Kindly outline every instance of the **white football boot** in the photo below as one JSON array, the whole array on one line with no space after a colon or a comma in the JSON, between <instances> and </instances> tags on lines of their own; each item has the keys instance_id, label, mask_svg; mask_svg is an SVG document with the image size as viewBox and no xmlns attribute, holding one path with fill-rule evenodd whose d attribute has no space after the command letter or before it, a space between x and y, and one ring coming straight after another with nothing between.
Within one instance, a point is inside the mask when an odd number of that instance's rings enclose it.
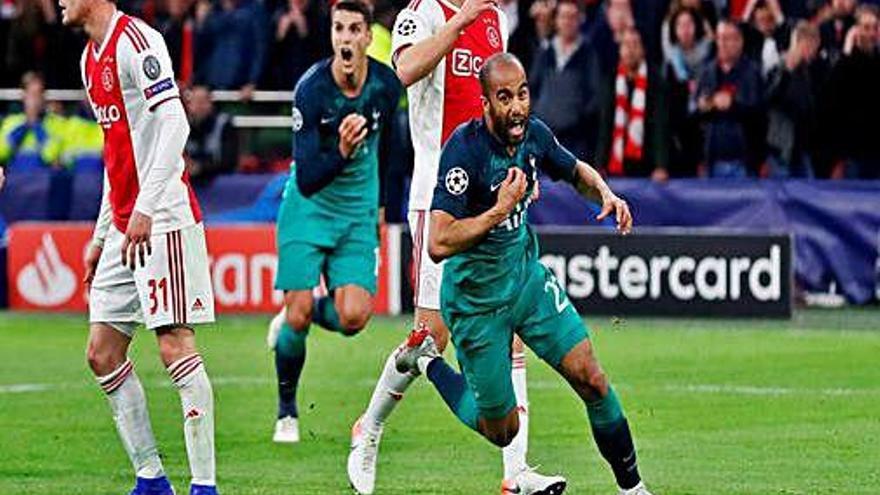
<instances>
[{"instance_id":1,"label":"white football boot","mask_svg":"<svg viewBox=\"0 0 880 495\"><path fill-rule=\"evenodd\" d=\"M525 468L513 478L502 481L501 491L501 495L559 495L564 493L567 485L567 480L560 476L545 476L536 472L535 468Z\"/></svg>"},{"instance_id":2,"label":"white football boot","mask_svg":"<svg viewBox=\"0 0 880 495\"><path fill-rule=\"evenodd\" d=\"M300 437L298 419L291 416L286 416L277 420L273 437L273 442L291 444L300 442Z\"/></svg>"},{"instance_id":3,"label":"white football boot","mask_svg":"<svg viewBox=\"0 0 880 495\"><path fill-rule=\"evenodd\" d=\"M639 484L634 487L630 489L619 489L619 495L652 495L648 490L643 482L639 482Z\"/></svg>"},{"instance_id":4,"label":"white football boot","mask_svg":"<svg viewBox=\"0 0 880 495\"><path fill-rule=\"evenodd\" d=\"M374 492L378 449L382 433L381 427L376 431L364 426L363 416L352 426L351 439L351 450L348 458L347 469L351 486L358 494L369 495Z\"/></svg>"}]
</instances>

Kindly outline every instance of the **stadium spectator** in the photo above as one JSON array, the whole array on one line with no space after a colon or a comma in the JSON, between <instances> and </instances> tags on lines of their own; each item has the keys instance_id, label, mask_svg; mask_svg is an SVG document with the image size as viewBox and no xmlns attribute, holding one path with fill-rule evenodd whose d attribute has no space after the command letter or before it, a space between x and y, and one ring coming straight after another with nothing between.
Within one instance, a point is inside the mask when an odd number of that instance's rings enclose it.
<instances>
[{"instance_id":1,"label":"stadium spectator","mask_svg":"<svg viewBox=\"0 0 880 495\"><path fill-rule=\"evenodd\" d=\"M877 118L880 113L880 57L880 31L878 27L878 9L872 5L861 5L856 12L856 23L851 38L852 52L844 55L833 69L827 90L831 100L829 104L831 111L829 130L831 142L835 144L836 157L840 160L832 171L832 178L871 179L880 178L880 148L877 137Z\"/></svg>"},{"instance_id":2,"label":"stadium spectator","mask_svg":"<svg viewBox=\"0 0 880 495\"><path fill-rule=\"evenodd\" d=\"M635 23L630 0L609 0L604 11L590 37L592 46L599 58L600 72L602 76L615 72L619 61L619 43L625 31L635 26Z\"/></svg>"},{"instance_id":3,"label":"stadium spectator","mask_svg":"<svg viewBox=\"0 0 880 495\"><path fill-rule=\"evenodd\" d=\"M315 62L330 55L329 34L330 21L319 0L289 0L274 13L272 20L272 41L270 53L270 60L265 79L267 88L275 89L292 90L302 74Z\"/></svg>"},{"instance_id":4,"label":"stadium spectator","mask_svg":"<svg viewBox=\"0 0 880 495\"><path fill-rule=\"evenodd\" d=\"M524 67L530 68L536 52L542 48L542 41L548 40L552 30L552 7L547 0L500 0L498 6L507 16L509 33L508 42L508 50L519 58ZM535 22L536 17L541 17L540 22ZM540 25L542 32L539 36L538 29Z\"/></svg>"},{"instance_id":5,"label":"stadium spectator","mask_svg":"<svg viewBox=\"0 0 880 495\"><path fill-rule=\"evenodd\" d=\"M524 43L525 34L516 34L517 39L509 40L509 51L516 50L520 52L526 52L531 48L531 52L526 55L525 61L530 64L526 67L531 67L538 52L548 46L554 34L556 0L535 0L528 8L526 21L519 19L517 31L523 30L533 36Z\"/></svg>"},{"instance_id":6,"label":"stadium spectator","mask_svg":"<svg viewBox=\"0 0 880 495\"><path fill-rule=\"evenodd\" d=\"M267 29L268 23L260 0L220 0L219 6L212 6L208 0L199 0L196 9L196 27L197 57L200 62L197 66L197 82L207 85L215 89L240 89L242 100L249 101L263 72L267 49Z\"/></svg>"},{"instance_id":7,"label":"stadium spectator","mask_svg":"<svg viewBox=\"0 0 880 495\"><path fill-rule=\"evenodd\" d=\"M595 150L596 136L594 132L597 107L596 94L598 90L598 65L593 54L580 31L583 15L578 3L572 0L558 3L555 15L556 34L548 45L537 54L530 74L530 83L534 113L552 129L562 143L580 159L587 160Z\"/></svg>"},{"instance_id":8,"label":"stadium spectator","mask_svg":"<svg viewBox=\"0 0 880 495\"><path fill-rule=\"evenodd\" d=\"M91 107L86 99L80 103L72 115L68 115L64 105L59 101L51 101L46 104L47 114L57 118L59 122L56 126L61 144L61 153L59 159L59 165L76 173L88 172L99 173L104 173L103 151L104 147L104 132L95 120Z\"/></svg>"},{"instance_id":9,"label":"stadium spectator","mask_svg":"<svg viewBox=\"0 0 880 495\"><path fill-rule=\"evenodd\" d=\"M647 61L639 32L633 27L624 33L620 46L619 65L616 72L607 78L603 83L601 92L597 165L611 176L651 177L658 181L667 179L668 132L664 82L657 71Z\"/></svg>"},{"instance_id":10,"label":"stadium spectator","mask_svg":"<svg viewBox=\"0 0 880 495\"><path fill-rule=\"evenodd\" d=\"M15 84L16 77L28 71L44 70L47 59L47 48L50 29L57 21L56 9L51 0L19 0L12 2L3 1L1 11L5 18L11 21L8 26L8 32L0 45L4 62L4 84Z\"/></svg>"},{"instance_id":11,"label":"stadium spectator","mask_svg":"<svg viewBox=\"0 0 880 495\"><path fill-rule=\"evenodd\" d=\"M210 91L204 86L195 86L186 93L185 103L190 126L190 133L184 150L186 155L187 168L193 183L203 183L220 174L234 172L237 163L238 155L237 137L230 115L215 111Z\"/></svg>"},{"instance_id":12,"label":"stadium spectator","mask_svg":"<svg viewBox=\"0 0 880 495\"><path fill-rule=\"evenodd\" d=\"M784 58L784 64L774 69L769 75L767 88L769 109L767 142L769 150L767 175L779 178L792 177L811 178L815 176L812 154L820 137L816 134L820 93L828 76L829 68L826 62L818 56L820 37L818 29L807 21L800 21L793 31L790 47Z\"/></svg>"},{"instance_id":13,"label":"stadium spectator","mask_svg":"<svg viewBox=\"0 0 880 495\"><path fill-rule=\"evenodd\" d=\"M730 21L721 21L717 29L717 58L705 67L699 80L697 91L697 112L703 119L705 131L705 156L710 177L739 178L749 176L749 165L757 160L760 149L754 139L762 101L761 78L757 66L743 55L743 38L738 26Z\"/></svg>"},{"instance_id":14,"label":"stadium spectator","mask_svg":"<svg viewBox=\"0 0 880 495\"><path fill-rule=\"evenodd\" d=\"M59 166L63 143L64 118L46 111L44 94L44 79L35 73L29 72L22 77L22 97L23 113L8 115L0 125L0 162L6 165L9 170L41 169L47 166Z\"/></svg>"},{"instance_id":15,"label":"stadium spectator","mask_svg":"<svg viewBox=\"0 0 880 495\"><path fill-rule=\"evenodd\" d=\"M710 59L713 48L713 43L706 30L708 26L701 18L697 11L689 7L683 7L670 17L670 29L665 58L664 74L667 90L667 104L670 131L668 171L671 176L694 176L702 155L702 136L698 118L694 114L696 107L696 92L700 71Z\"/></svg>"},{"instance_id":16,"label":"stadium spectator","mask_svg":"<svg viewBox=\"0 0 880 495\"><path fill-rule=\"evenodd\" d=\"M702 41L711 44L714 36L714 25L706 16L705 11L715 12L704 7L698 2L683 2L678 0L674 0L671 5L667 16L663 23L660 35L664 61L668 60L673 46L676 42L676 24L681 13L687 11L694 23L695 40Z\"/></svg>"},{"instance_id":17,"label":"stadium spectator","mask_svg":"<svg viewBox=\"0 0 880 495\"><path fill-rule=\"evenodd\" d=\"M397 15L400 9L394 6L392 0L374 0L373 7L373 16L374 20L371 26L372 37L372 41L367 50L367 55L379 61L388 66L392 66L391 56L392 48L392 30Z\"/></svg>"},{"instance_id":18,"label":"stadium spectator","mask_svg":"<svg viewBox=\"0 0 880 495\"><path fill-rule=\"evenodd\" d=\"M195 60L195 9L193 0L167 0L166 5L168 11L157 20L157 29L164 37L167 43L170 57L172 61L174 71L181 86L186 86L192 83L194 72Z\"/></svg>"},{"instance_id":19,"label":"stadium spectator","mask_svg":"<svg viewBox=\"0 0 880 495\"><path fill-rule=\"evenodd\" d=\"M639 32L641 37L646 59L653 66L662 64L663 56L662 45L661 40L664 22L669 11L670 0L637 0L636 7L632 9L634 25Z\"/></svg>"},{"instance_id":20,"label":"stadium spectator","mask_svg":"<svg viewBox=\"0 0 880 495\"><path fill-rule=\"evenodd\" d=\"M831 0L829 12L828 13L829 17L820 24L821 43L821 50L824 57L828 59L832 64L836 64L842 53L847 34L855 23L854 13L857 4L857 0Z\"/></svg>"},{"instance_id":21,"label":"stadium spectator","mask_svg":"<svg viewBox=\"0 0 880 495\"><path fill-rule=\"evenodd\" d=\"M765 77L782 62L783 53L787 49L791 31L777 0L753 0L748 4L745 14L748 23L742 25L745 42L745 53L754 61L760 65L762 77Z\"/></svg>"}]
</instances>

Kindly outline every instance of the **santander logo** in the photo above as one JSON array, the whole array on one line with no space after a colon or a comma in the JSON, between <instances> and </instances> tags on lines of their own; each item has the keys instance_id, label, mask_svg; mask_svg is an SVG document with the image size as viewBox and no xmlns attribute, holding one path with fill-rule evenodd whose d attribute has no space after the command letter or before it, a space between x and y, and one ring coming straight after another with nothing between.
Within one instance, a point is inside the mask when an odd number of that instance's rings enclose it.
<instances>
[{"instance_id":1,"label":"santander logo","mask_svg":"<svg viewBox=\"0 0 880 495\"><path fill-rule=\"evenodd\" d=\"M45 233L42 237L41 245L36 249L33 262L28 264L19 272L16 282L19 293L30 303L38 306L49 307L60 305L69 300L75 293L78 285L74 271L62 260L55 242L51 234Z\"/></svg>"}]
</instances>

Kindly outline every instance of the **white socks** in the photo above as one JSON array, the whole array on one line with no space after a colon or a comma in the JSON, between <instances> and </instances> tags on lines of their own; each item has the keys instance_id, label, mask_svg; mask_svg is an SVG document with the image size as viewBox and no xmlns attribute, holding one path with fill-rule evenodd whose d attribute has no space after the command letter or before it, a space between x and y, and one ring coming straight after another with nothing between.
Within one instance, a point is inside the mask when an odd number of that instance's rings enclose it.
<instances>
[{"instance_id":1,"label":"white socks","mask_svg":"<svg viewBox=\"0 0 880 495\"><path fill-rule=\"evenodd\" d=\"M211 385L199 354L195 353L180 359L168 366L168 373L174 385L178 387L184 416L184 433L186 446L192 477L192 484L212 486L216 484L215 470L213 396Z\"/></svg>"},{"instance_id":2,"label":"white socks","mask_svg":"<svg viewBox=\"0 0 880 495\"><path fill-rule=\"evenodd\" d=\"M395 357L398 351L394 351L387 359L381 375L372 396L364 417L363 425L373 431L381 428L387 418L402 399L407 389L417 377L409 373L401 373L397 371L395 364Z\"/></svg>"},{"instance_id":3,"label":"white socks","mask_svg":"<svg viewBox=\"0 0 880 495\"><path fill-rule=\"evenodd\" d=\"M151 427L144 390L134 370L132 363L129 359L108 375L96 379L107 396L120 438L138 477L151 479L163 476L164 472Z\"/></svg>"},{"instance_id":4,"label":"white socks","mask_svg":"<svg viewBox=\"0 0 880 495\"><path fill-rule=\"evenodd\" d=\"M517 407L519 414L519 429L517 434L509 445L503 449L504 479L512 479L520 472L528 467L526 460L528 445L528 401L525 358L525 353L517 353L512 355L512 366L511 377L517 401Z\"/></svg>"}]
</instances>

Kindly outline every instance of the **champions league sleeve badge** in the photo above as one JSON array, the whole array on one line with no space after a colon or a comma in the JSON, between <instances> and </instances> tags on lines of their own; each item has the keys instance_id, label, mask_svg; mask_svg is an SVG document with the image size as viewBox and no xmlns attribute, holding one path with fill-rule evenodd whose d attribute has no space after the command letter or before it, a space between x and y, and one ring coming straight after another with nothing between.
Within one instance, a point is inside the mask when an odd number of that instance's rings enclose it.
<instances>
[{"instance_id":1,"label":"champions league sleeve badge","mask_svg":"<svg viewBox=\"0 0 880 495\"><path fill-rule=\"evenodd\" d=\"M145 75L151 80L157 80L161 73L161 67L159 62L156 56L152 55L148 55L144 60L142 66Z\"/></svg>"}]
</instances>

